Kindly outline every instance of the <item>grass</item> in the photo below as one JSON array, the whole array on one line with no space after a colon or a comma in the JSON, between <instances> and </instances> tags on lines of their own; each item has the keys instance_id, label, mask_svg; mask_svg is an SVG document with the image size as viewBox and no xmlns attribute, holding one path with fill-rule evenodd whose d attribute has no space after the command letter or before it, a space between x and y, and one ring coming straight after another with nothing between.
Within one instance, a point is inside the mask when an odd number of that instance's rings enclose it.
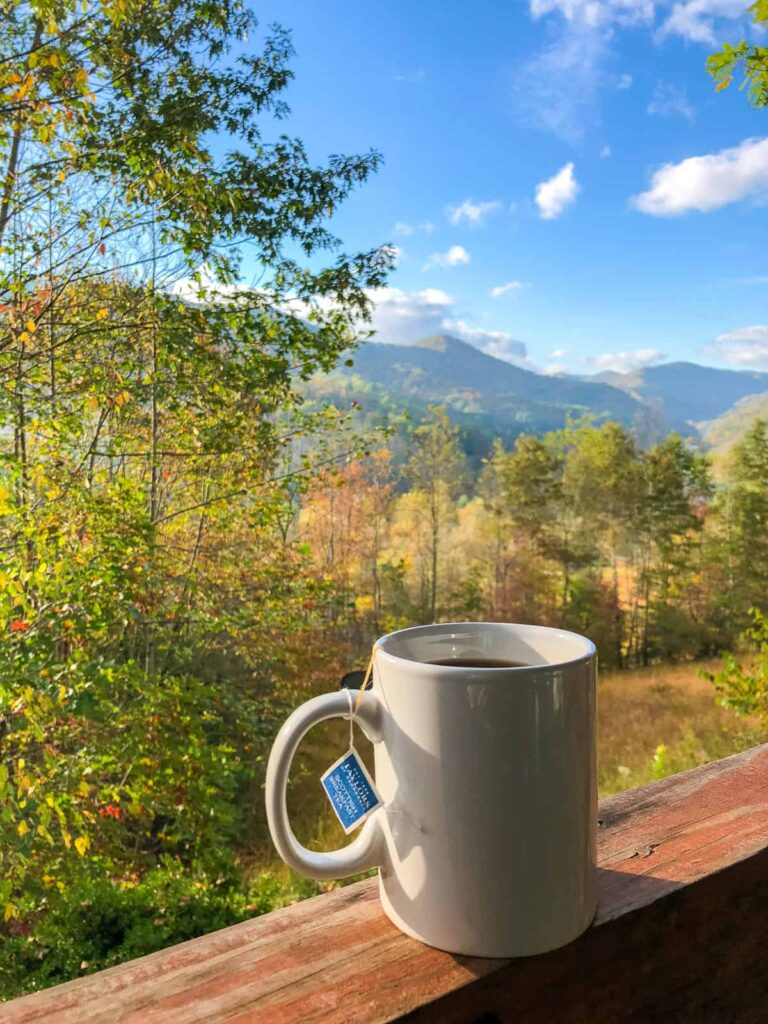
<instances>
[{"instance_id":1,"label":"grass","mask_svg":"<svg viewBox=\"0 0 768 1024\"><path fill-rule=\"evenodd\" d=\"M701 671L712 671L720 667L719 658L707 661L674 665L662 665L602 676L599 685L598 771L600 796L605 796L733 754L767 739L765 728L719 705L712 685L700 676Z\"/></svg>"}]
</instances>

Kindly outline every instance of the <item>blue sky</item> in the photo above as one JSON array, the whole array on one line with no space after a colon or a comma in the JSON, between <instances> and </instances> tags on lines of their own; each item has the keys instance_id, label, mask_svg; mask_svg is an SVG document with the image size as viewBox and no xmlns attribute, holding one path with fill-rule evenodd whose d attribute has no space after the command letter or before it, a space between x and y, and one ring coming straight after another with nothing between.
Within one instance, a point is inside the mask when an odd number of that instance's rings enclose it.
<instances>
[{"instance_id":1,"label":"blue sky","mask_svg":"<svg viewBox=\"0 0 768 1024\"><path fill-rule=\"evenodd\" d=\"M384 168L349 200L332 225L350 249L389 242L401 250L388 288L376 295L379 340L406 342L438 330L455 334L491 353L541 370L586 373L681 359L746 369L768 369L768 251L768 112L754 111L736 87L717 94L703 64L717 44L755 34L741 0L477 0L470 5L430 0L354 3L349 0L272 0L256 9L262 24L277 20L294 32L296 81L289 88L290 130L304 139L313 158L377 148L385 157Z\"/></svg>"}]
</instances>

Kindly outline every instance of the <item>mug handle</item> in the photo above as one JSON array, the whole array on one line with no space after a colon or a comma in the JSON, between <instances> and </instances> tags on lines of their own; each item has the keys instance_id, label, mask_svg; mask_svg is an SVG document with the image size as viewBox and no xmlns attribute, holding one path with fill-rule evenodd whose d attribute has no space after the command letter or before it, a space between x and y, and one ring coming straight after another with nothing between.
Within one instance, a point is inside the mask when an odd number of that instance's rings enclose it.
<instances>
[{"instance_id":1,"label":"mug handle","mask_svg":"<svg viewBox=\"0 0 768 1024\"><path fill-rule=\"evenodd\" d=\"M343 690L321 695L307 702L294 711L280 729L269 756L265 786L267 818L272 840L281 858L294 870L309 877L324 880L341 878L381 865L384 846L380 821L383 808L379 808L366 819L358 836L347 846L334 851L321 853L308 850L297 841L288 819L286 800L286 787L292 760L303 737L314 724L335 717L350 718L350 699L356 703L360 690ZM353 716L372 742L381 742L381 707L373 693L366 690Z\"/></svg>"}]
</instances>

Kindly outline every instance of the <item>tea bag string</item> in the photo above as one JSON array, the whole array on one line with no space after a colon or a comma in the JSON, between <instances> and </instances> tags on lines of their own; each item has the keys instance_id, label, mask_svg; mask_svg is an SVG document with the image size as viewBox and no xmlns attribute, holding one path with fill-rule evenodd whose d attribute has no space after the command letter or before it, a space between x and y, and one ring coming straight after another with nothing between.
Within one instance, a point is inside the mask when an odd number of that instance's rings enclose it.
<instances>
[{"instance_id":1,"label":"tea bag string","mask_svg":"<svg viewBox=\"0 0 768 1024\"><path fill-rule=\"evenodd\" d=\"M376 653L379 648L375 642L372 647L371 654L363 681L356 701L354 706L356 711L360 704L365 691L371 678L374 666L374 661Z\"/></svg>"},{"instance_id":2,"label":"tea bag string","mask_svg":"<svg viewBox=\"0 0 768 1024\"><path fill-rule=\"evenodd\" d=\"M354 721L356 713L356 705L352 697L351 689L346 689L347 699L348 697L349 712L348 716L349 722L349 731L350 735L349 742L349 749L354 751Z\"/></svg>"}]
</instances>

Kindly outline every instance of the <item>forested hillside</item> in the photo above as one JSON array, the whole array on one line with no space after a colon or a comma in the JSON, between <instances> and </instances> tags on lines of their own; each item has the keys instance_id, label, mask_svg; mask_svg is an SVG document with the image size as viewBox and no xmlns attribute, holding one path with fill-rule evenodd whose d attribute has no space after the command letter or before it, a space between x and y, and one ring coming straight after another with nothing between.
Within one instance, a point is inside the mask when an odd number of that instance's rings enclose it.
<instances>
[{"instance_id":1,"label":"forested hillside","mask_svg":"<svg viewBox=\"0 0 768 1024\"><path fill-rule=\"evenodd\" d=\"M310 397L332 400L342 407L357 403L370 424L381 422L403 411L421 421L429 404L444 404L452 420L461 427L469 455L486 454L496 436L508 444L523 433L542 433L564 427L568 421L590 415L597 423L611 420L631 429L641 445L646 446L673 432L708 447L710 438L722 432L712 421L725 419L733 439L742 435L749 422L747 412L740 412L742 403L768 390L768 374L752 371L738 371L685 363L667 363L628 373L605 372L591 377L540 374L485 353L453 336L435 334L408 345L391 345L383 337L361 345L346 362L330 373L314 376L306 391Z\"/></svg>"}]
</instances>

